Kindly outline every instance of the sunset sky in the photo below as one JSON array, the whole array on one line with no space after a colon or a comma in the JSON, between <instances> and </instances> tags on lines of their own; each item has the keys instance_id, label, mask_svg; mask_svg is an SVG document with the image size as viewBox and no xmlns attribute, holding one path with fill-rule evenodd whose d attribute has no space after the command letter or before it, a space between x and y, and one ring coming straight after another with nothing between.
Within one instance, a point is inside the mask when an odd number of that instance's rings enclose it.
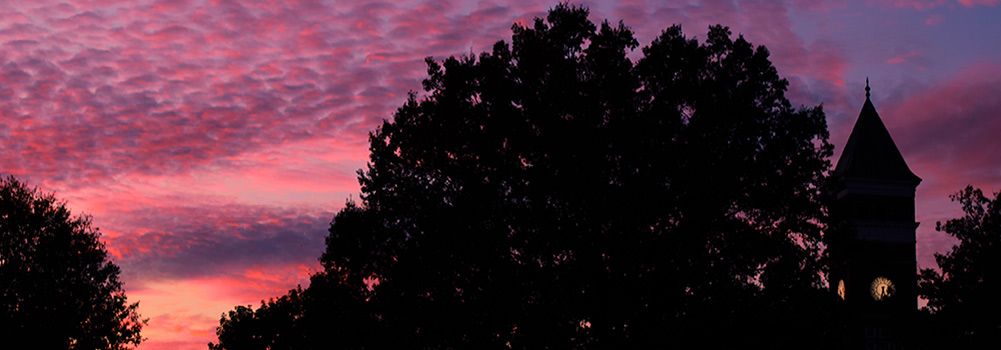
<instances>
[{"instance_id":1,"label":"sunset sky","mask_svg":"<svg viewBox=\"0 0 1001 350\"><path fill-rule=\"evenodd\" d=\"M150 320L142 334L149 339L139 349L205 349L222 314L237 305L254 305L306 282L318 264L330 220L349 198L359 198L355 172L367 161L367 134L404 102L409 90L420 90L427 56L438 58L487 51L497 39L510 41L510 25L544 15L556 2L431 1L207 0L116 1L112 0L24 1L0 2L0 170L65 200L73 212L92 215L115 262L121 267L127 295ZM946 251L954 241L934 230L935 223L961 214L947 196L970 184L993 193L1001 188L1001 0L725 1L635 1L578 2L591 8L592 21L622 21L634 30L642 48L670 24L681 24L687 36L704 37L708 25L720 23L771 51L771 61L790 83L789 98L794 105L824 105L837 157L863 104L865 80L869 76L875 106L912 170L924 179L917 192L919 266L934 267L933 253Z\"/></svg>"}]
</instances>

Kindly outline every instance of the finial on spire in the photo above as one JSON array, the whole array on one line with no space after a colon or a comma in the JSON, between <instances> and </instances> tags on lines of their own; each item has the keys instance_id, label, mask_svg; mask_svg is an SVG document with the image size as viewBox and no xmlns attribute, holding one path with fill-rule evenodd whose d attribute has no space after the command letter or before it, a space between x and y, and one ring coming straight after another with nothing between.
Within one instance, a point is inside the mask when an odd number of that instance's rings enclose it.
<instances>
[{"instance_id":1,"label":"finial on spire","mask_svg":"<svg viewBox=\"0 0 1001 350\"><path fill-rule=\"evenodd\" d=\"M869 81L868 76L866 79L865 94L865 95L868 100L870 96L870 92Z\"/></svg>"}]
</instances>

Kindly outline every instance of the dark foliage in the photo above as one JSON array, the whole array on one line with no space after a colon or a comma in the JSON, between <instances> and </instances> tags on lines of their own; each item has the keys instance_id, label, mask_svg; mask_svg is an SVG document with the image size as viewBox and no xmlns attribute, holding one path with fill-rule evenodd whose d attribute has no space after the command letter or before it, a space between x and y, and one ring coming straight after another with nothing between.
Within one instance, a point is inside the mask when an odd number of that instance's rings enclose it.
<instances>
[{"instance_id":1,"label":"dark foliage","mask_svg":"<svg viewBox=\"0 0 1001 350\"><path fill-rule=\"evenodd\" d=\"M301 295L310 295L304 311L280 322L327 329L326 334L304 332L309 347L380 348L642 348L695 345L716 348L747 346L802 347L804 340L815 345L823 336L826 294L820 276L821 188L832 152L822 108L793 109L784 95L787 85L769 61L767 49L754 46L720 26L711 26L705 43L684 37L678 25L664 31L634 64L627 55L639 45L626 25L589 22L587 10L561 4L529 26L514 25L512 44L497 42L491 52L437 61L429 58L423 94L415 94L371 136L370 164L360 175L363 204L350 204L334 218L322 260L324 270ZM257 337L253 330L233 330L245 311L258 318L273 307L269 303L256 311L241 310L221 320L219 349L230 349L230 334ZM327 314L309 314L320 303Z\"/></svg>"},{"instance_id":2,"label":"dark foliage","mask_svg":"<svg viewBox=\"0 0 1001 350\"><path fill-rule=\"evenodd\" d=\"M929 301L925 310L931 312L931 325L944 337L936 340L951 348L995 349L1001 342L1001 288L1001 198L996 192L993 199L986 197L981 190L969 187L949 197L961 203L965 216L936 224L936 230L944 232L958 239L959 243L947 254L934 254L941 272L931 269L922 269L920 274L919 291Z\"/></svg>"},{"instance_id":3,"label":"dark foliage","mask_svg":"<svg viewBox=\"0 0 1001 350\"><path fill-rule=\"evenodd\" d=\"M92 226L89 218L80 216L73 217L63 204L49 194L40 193L11 177L0 179L0 288L3 294L0 300L0 333L5 344L30 344L30 348L47 349L126 349L141 342L140 332L144 322L137 312L138 303L128 304L118 276L120 269L108 259L104 246L99 240L99 231Z\"/></svg>"}]
</instances>

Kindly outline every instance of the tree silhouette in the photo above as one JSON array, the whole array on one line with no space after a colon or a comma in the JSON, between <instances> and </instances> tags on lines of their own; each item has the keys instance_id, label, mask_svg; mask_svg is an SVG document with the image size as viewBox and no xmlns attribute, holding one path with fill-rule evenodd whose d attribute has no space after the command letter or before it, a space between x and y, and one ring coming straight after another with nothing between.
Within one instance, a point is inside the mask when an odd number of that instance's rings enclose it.
<instances>
[{"instance_id":1,"label":"tree silhouette","mask_svg":"<svg viewBox=\"0 0 1001 350\"><path fill-rule=\"evenodd\" d=\"M779 77L764 47L755 47L723 26L711 26L705 43L684 37L679 26L668 27L644 52L635 65L627 55L639 45L625 24L591 23L586 9L562 4L528 26L514 25L512 43L497 42L490 53L428 62L423 94L412 93L408 101L370 137L370 163L359 175L363 204L350 204L334 218L322 261L322 280L347 288L328 303L351 305L338 316L373 325L362 344L379 347L432 348L577 348L586 347L639 348L681 345L732 347L754 344L781 347L819 339L825 299L820 276L820 229L824 220L821 190L831 151L822 108L794 109L784 95L788 83ZM311 347L345 346L333 337ZM234 318L223 318L220 342Z\"/></svg>"},{"instance_id":2,"label":"tree silhouette","mask_svg":"<svg viewBox=\"0 0 1001 350\"><path fill-rule=\"evenodd\" d=\"M103 244L98 240L99 231L91 225L90 218L83 216L71 217L70 212L50 194L43 194L11 177L0 179L0 287L4 296L0 301L0 331L5 344L31 344L31 348L52 349L125 349L142 341L140 333L143 323L137 311L138 303L128 304L118 276L120 269L109 260Z\"/></svg>"},{"instance_id":3,"label":"tree silhouette","mask_svg":"<svg viewBox=\"0 0 1001 350\"><path fill-rule=\"evenodd\" d=\"M304 336L300 326L300 322L296 322L296 315L301 314L305 304L302 298L302 289L291 290L288 295L261 303L260 307L255 310L248 306L239 306L225 316L228 321L221 326L218 332L220 344L226 344L226 347L209 343L209 349L304 349Z\"/></svg>"},{"instance_id":4,"label":"tree silhouette","mask_svg":"<svg viewBox=\"0 0 1001 350\"><path fill-rule=\"evenodd\" d=\"M928 301L926 309L931 312L933 325L942 333L950 347L991 349L1001 343L1001 300L997 299L1001 292L1001 200L996 192L993 199L986 197L981 190L969 186L949 198L960 203L965 213L963 217L936 224L936 230L944 232L958 239L960 243L945 254L934 254L941 272L931 269L922 269L920 274L919 291Z\"/></svg>"}]
</instances>

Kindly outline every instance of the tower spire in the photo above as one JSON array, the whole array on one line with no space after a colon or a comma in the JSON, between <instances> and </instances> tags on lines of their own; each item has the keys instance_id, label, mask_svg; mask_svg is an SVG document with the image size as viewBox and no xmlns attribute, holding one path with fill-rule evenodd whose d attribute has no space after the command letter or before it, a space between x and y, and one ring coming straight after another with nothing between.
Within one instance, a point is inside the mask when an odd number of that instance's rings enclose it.
<instances>
[{"instance_id":1,"label":"tower spire","mask_svg":"<svg viewBox=\"0 0 1001 350\"><path fill-rule=\"evenodd\" d=\"M869 80L867 76L866 79L865 94L867 101L870 97L870 93Z\"/></svg>"},{"instance_id":2,"label":"tower spire","mask_svg":"<svg viewBox=\"0 0 1001 350\"><path fill-rule=\"evenodd\" d=\"M838 178L852 179L863 179L881 181L895 181L905 183L913 183L915 187L922 180L910 170L870 100L870 86L866 77L866 99L839 160L832 175Z\"/></svg>"}]
</instances>

